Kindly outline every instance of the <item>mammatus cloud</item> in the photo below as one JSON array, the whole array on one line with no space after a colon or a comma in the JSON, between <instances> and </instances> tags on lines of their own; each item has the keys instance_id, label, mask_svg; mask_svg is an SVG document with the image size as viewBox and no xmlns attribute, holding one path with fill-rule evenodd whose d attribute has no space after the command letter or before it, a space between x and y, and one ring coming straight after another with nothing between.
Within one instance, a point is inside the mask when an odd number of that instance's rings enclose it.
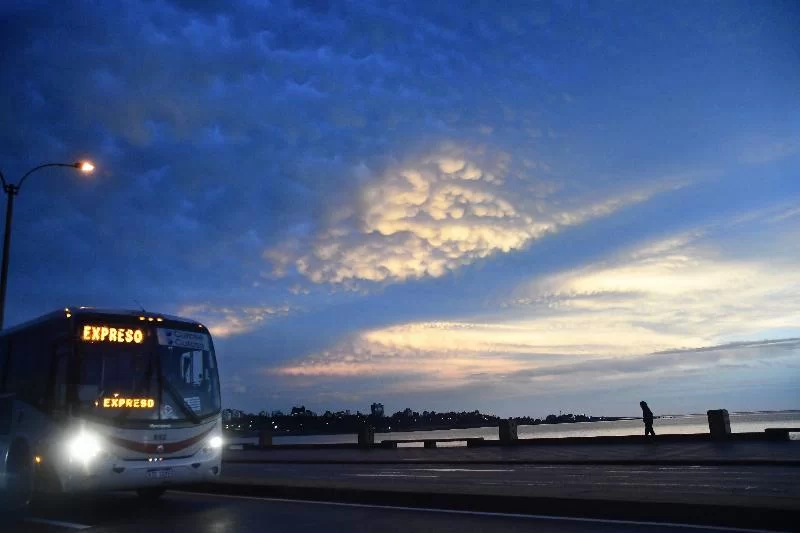
<instances>
[{"instance_id":1,"label":"mammatus cloud","mask_svg":"<svg viewBox=\"0 0 800 533\"><path fill-rule=\"evenodd\" d=\"M550 182L533 178L515 168L508 153L494 155L450 147L440 153L390 168L379 178L363 186L351 203L332 209L324 227L307 240L290 239L264 253L272 265L274 276L285 276L292 270L315 283L346 284L361 281L392 282L429 277L436 278L483 258L520 249L549 233L610 214L625 206L646 200L659 192L680 186L676 180L644 185L623 193L587 198L554 195L556 187Z\"/></svg>"},{"instance_id":2,"label":"mammatus cloud","mask_svg":"<svg viewBox=\"0 0 800 533\"><path fill-rule=\"evenodd\" d=\"M261 326L267 321L287 315L296 309L286 304L273 306L218 307L203 304L199 305L186 305L177 312L181 316L190 316L204 323L214 337L226 337L251 331Z\"/></svg>"}]
</instances>

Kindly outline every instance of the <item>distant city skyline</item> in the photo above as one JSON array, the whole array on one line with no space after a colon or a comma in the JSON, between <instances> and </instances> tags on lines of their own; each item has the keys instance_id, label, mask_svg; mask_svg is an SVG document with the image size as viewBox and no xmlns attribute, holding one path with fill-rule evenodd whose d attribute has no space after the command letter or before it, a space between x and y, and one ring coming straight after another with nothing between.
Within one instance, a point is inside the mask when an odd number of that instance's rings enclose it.
<instances>
[{"instance_id":1,"label":"distant city skyline","mask_svg":"<svg viewBox=\"0 0 800 533\"><path fill-rule=\"evenodd\" d=\"M16 201L6 314L7 327L67 305L149 309L201 320L215 336L225 406L254 412L304 405L312 410L358 410L380 401L388 414L403 409L478 410L504 417L569 412L605 416L636 416L642 399L658 414L789 409L800 407L800 112L796 2L656 3L340 2L199 3L166 0L123 4L76 2L58 8L36 2L0 6L7 52L0 76L0 169L12 181L39 163L90 159L97 167L92 177L43 171L32 177Z\"/></svg>"}]
</instances>

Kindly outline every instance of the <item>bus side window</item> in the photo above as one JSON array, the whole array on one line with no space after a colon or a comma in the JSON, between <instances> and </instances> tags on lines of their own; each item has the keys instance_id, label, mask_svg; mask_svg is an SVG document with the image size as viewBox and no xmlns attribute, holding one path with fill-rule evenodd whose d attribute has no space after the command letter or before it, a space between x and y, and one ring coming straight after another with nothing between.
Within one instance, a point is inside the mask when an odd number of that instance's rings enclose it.
<instances>
[{"instance_id":1,"label":"bus side window","mask_svg":"<svg viewBox=\"0 0 800 533\"><path fill-rule=\"evenodd\" d=\"M9 356L10 366L7 377L7 387L8 391L16 394L19 399L29 400L32 387L31 376L33 359L28 351L28 346L27 339L17 335L10 344L9 349Z\"/></svg>"},{"instance_id":2,"label":"bus side window","mask_svg":"<svg viewBox=\"0 0 800 533\"><path fill-rule=\"evenodd\" d=\"M57 414L66 414L67 401L68 378L67 374L71 353L71 347L67 342L58 346L55 351L53 363L53 377L51 393L53 411Z\"/></svg>"},{"instance_id":3,"label":"bus side window","mask_svg":"<svg viewBox=\"0 0 800 533\"><path fill-rule=\"evenodd\" d=\"M11 367L7 379L8 391L17 393L17 397L35 408L44 409L47 397L47 381L49 373L49 366L48 347L44 344L47 336L35 330L15 338L10 347L9 356L12 361Z\"/></svg>"},{"instance_id":4,"label":"bus side window","mask_svg":"<svg viewBox=\"0 0 800 533\"><path fill-rule=\"evenodd\" d=\"M9 342L7 338L0 341L0 393L4 393L7 392L7 379L10 367L11 361L8 348Z\"/></svg>"}]
</instances>

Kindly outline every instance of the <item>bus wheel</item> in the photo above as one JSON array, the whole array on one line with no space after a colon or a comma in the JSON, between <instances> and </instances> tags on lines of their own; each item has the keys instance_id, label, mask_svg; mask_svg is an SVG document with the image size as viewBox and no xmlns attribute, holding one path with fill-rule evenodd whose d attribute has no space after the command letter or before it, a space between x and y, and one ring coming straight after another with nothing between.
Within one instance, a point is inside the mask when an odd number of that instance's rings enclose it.
<instances>
[{"instance_id":1,"label":"bus wheel","mask_svg":"<svg viewBox=\"0 0 800 533\"><path fill-rule=\"evenodd\" d=\"M137 494L141 499L151 501L156 500L162 496L165 493L166 489L158 487L150 487L148 488L141 488L136 490Z\"/></svg>"},{"instance_id":2,"label":"bus wheel","mask_svg":"<svg viewBox=\"0 0 800 533\"><path fill-rule=\"evenodd\" d=\"M32 498L34 490L34 467L33 460L25 443L17 441L13 444L7 456L7 488L13 499L12 506L16 506L23 507L28 505Z\"/></svg>"}]
</instances>

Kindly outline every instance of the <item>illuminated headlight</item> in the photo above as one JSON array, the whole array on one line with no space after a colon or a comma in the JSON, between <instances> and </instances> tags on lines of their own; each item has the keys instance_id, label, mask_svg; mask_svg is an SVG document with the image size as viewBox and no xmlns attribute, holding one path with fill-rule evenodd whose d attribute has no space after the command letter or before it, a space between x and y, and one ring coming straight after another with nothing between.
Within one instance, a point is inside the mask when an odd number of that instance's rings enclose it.
<instances>
[{"instance_id":1,"label":"illuminated headlight","mask_svg":"<svg viewBox=\"0 0 800 533\"><path fill-rule=\"evenodd\" d=\"M208 444L210 448L214 449L218 449L222 448L223 444L223 440L222 437L218 436L214 436L209 439Z\"/></svg>"},{"instance_id":2,"label":"illuminated headlight","mask_svg":"<svg viewBox=\"0 0 800 533\"><path fill-rule=\"evenodd\" d=\"M82 432L69 441L67 447L68 452L71 459L87 462L97 456L101 451L101 447L100 440L93 434Z\"/></svg>"}]
</instances>

